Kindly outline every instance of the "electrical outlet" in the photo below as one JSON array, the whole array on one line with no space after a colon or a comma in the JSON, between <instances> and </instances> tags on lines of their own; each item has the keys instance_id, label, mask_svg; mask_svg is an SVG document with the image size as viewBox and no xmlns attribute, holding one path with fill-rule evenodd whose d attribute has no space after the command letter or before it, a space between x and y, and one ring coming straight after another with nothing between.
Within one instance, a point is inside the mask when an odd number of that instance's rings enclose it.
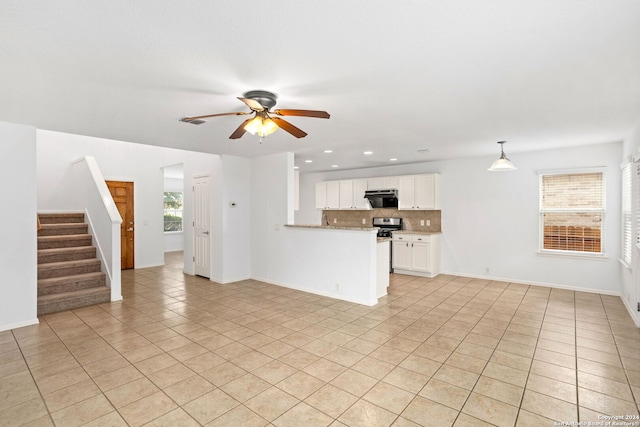
<instances>
[{"instance_id":1,"label":"electrical outlet","mask_svg":"<svg viewBox=\"0 0 640 427\"><path fill-rule=\"evenodd\" d=\"M366 223L366 222L365 218L362 218L362 224L365 225Z\"/></svg>"},{"instance_id":2,"label":"electrical outlet","mask_svg":"<svg viewBox=\"0 0 640 427\"><path fill-rule=\"evenodd\" d=\"M333 220L334 225L336 222L337 224L337 220L335 217Z\"/></svg>"},{"instance_id":3,"label":"electrical outlet","mask_svg":"<svg viewBox=\"0 0 640 427\"><path fill-rule=\"evenodd\" d=\"M486 274L490 273L490 269L487 265L487 267L485 267L485 273L488 273Z\"/></svg>"},{"instance_id":4,"label":"electrical outlet","mask_svg":"<svg viewBox=\"0 0 640 427\"><path fill-rule=\"evenodd\" d=\"M427 226L430 226L430 220L427 220Z\"/></svg>"},{"instance_id":5,"label":"electrical outlet","mask_svg":"<svg viewBox=\"0 0 640 427\"><path fill-rule=\"evenodd\" d=\"M424 226L425 225L425 221L424 220L420 220L420 226Z\"/></svg>"},{"instance_id":6,"label":"electrical outlet","mask_svg":"<svg viewBox=\"0 0 640 427\"><path fill-rule=\"evenodd\" d=\"M338 283L335 284L335 289L336 291L340 291L340 284Z\"/></svg>"}]
</instances>

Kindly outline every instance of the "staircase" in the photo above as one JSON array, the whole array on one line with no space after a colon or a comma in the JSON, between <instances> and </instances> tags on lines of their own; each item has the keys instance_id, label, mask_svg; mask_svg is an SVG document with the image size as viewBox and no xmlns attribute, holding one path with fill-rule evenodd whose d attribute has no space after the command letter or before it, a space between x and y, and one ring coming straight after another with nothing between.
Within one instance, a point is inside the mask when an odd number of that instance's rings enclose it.
<instances>
[{"instance_id":1,"label":"staircase","mask_svg":"<svg viewBox=\"0 0 640 427\"><path fill-rule=\"evenodd\" d=\"M88 226L84 221L84 213L50 213L38 215L42 229L38 233L38 305L37 312L38 316L110 301L110 288L105 285L105 274L101 272L101 263L96 257L96 249L92 244L92 237L88 232Z\"/></svg>"}]
</instances>

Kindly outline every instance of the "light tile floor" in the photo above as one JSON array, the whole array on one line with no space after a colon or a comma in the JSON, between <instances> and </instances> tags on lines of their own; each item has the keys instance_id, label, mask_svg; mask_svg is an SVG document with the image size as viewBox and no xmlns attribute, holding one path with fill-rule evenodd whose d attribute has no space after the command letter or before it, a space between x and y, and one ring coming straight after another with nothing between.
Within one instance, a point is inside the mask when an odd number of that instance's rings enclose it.
<instances>
[{"instance_id":1,"label":"light tile floor","mask_svg":"<svg viewBox=\"0 0 640 427\"><path fill-rule=\"evenodd\" d=\"M640 334L618 297L449 276L432 279L393 275L388 295L372 308L252 281L223 285L181 273L181 254L171 254L165 267L123 271L123 301L43 316L39 325L0 332L0 425L63 426L200 426L452 426L553 426L555 422L602 421L602 415L637 417L626 421L637 424L640 399Z\"/></svg>"}]
</instances>

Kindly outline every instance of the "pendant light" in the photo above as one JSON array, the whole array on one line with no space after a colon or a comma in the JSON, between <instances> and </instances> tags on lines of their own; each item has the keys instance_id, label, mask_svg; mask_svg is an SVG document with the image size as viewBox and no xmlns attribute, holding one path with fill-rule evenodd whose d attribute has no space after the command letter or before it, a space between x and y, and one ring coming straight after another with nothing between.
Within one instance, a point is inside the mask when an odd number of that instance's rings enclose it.
<instances>
[{"instance_id":1,"label":"pendant light","mask_svg":"<svg viewBox=\"0 0 640 427\"><path fill-rule=\"evenodd\" d=\"M503 145L507 141L499 141L498 143L501 147L501 154L500 158L493 163L490 168L486 169L489 171L511 171L517 169L512 163L506 156L503 149Z\"/></svg>"}]
</instances>

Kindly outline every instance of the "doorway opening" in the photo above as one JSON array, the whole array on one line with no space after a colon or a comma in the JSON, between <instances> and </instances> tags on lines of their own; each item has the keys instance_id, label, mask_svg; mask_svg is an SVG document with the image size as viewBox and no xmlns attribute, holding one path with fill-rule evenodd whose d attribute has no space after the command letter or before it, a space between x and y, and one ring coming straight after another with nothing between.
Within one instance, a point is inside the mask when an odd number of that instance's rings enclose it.
<instances>
[{"instance_id":1,"label":"doorway opening","mask_svg":"<svg viewBox=\"0 0 640 427\"><path fill-rule=\"evenodd\" d=\"M164 181L163 188L164 210L164 262L166 266L170 266L182 270L184 266L183 254L184 248L184 227L188 225L189 221L185 221L183 217L184 191L184 167L182 163L166 166L162 168Z\"/></svg>"}]
</instances>

